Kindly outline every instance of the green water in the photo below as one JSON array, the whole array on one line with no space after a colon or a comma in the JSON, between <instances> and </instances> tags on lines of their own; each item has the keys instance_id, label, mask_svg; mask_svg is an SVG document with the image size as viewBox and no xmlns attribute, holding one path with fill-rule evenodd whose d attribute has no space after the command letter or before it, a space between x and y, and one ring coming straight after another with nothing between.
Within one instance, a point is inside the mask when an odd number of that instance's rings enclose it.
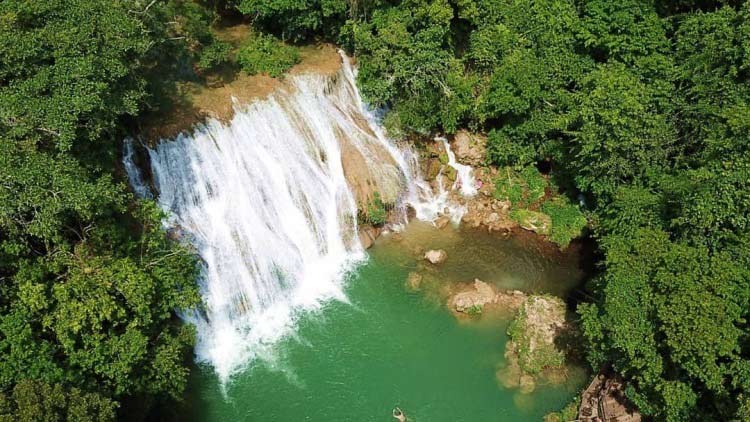
<instances>
[{"instance_id":1,"label":"green water","mask_svg":"<svg viewBox=\"0 0 750 422\"><path fill-rule=\"evenodd\" d=\"M331 303L318 313L305 315L298 322L297 335L280 343L272 361L258 361L231 382L224 394L210 368L200 367L194 373L182 420L202 421L342 421L392 421L391 409L398 404L412 421L431 422L482 421L539 421L545 413L562 408L580 388L584 376L573 376L563 385L540 385L532 394L521 394L515 389L506 389L497 381L496 372L503 364L507 319L499 315L459 321L445 307L443 293L456 281L468 281L477 277L502 287L563 294L581 279L574 253L569 256L544 254L538 246L514 239L504 240L477 232L441 230L419 224L411 226L402 236L383 237L370 252L370 259L348 280L347 293L350 303ZM423 265L419 257L423 248L443 248L450 254L447 262L438 269ZM422 270L427 280L422 291L410 292L404 284L409 271Z\"/></svg>"}]
</instances>

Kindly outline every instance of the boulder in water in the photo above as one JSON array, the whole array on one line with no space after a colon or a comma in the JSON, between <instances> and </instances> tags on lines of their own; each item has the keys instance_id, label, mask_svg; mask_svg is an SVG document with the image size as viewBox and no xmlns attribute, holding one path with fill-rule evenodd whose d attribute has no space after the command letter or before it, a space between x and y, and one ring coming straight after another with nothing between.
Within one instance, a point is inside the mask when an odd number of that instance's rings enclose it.
<instances>
[{"instance_id":1,"label":"boulder in water","mask_svg":"<svg viewBox=\"0 0 750 422\"><path fill-rule=\"evenodd\" d=\"M525 374L535 376L545 369L562 368L565 363L566 354L557 344L558 337L573 329L566 320L567 309L565 304L560 298L549 296L531 296L524 301L515 318L508 329L510 339L506 345L507 351L506 356L510 360L515 360Z\"/></svg>"},{"instance_id":2,"label":"boulder in water","mask_svg":"<svg viewBox=\"0 0 750 422\"><path fill-rule=\"evenodd\" d=\"M476 278L470 289L455 294L450 300L450 306L458 312L466 313L481 312L485 305L496 302L497 293L492 286Z\"/></svg>"},{"instance_id":3,"label":"boulder in water","mask_svg":"<svg viewBox=\"0 0 750 422\"><path fill-rule=\"evenodd\" d=\"M428 260L431 263L436 265L444 262L447 258L447 254L444 250L440 249L438 250L428 250L424 255L424 259Z\"/></svg>"},{"instance_id":4,"label":"boulder in water","mask_svg":"<svg viewBox=\"0 0 750 422\"><path fill-rule=\"evenodd\" d=\"M443 215L436 219L434 223L435 225L438 229L442 229L446 227L450 221L450 217Z\"/></svg>"}]
</instances>

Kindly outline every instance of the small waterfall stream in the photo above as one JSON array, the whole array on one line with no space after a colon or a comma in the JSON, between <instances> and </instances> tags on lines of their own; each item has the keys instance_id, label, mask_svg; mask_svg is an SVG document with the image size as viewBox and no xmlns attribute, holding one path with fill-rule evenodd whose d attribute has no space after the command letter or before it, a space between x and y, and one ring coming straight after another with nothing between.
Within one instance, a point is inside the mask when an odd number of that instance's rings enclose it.
<instances>
[{"instance_id":1,"label":"small waterfall stream","mask_svg":"<svg viewBox=\"0 0 750 422\"><path fill-rule=\"evenodd\" d=\"M334 78L307 74L292 77L291 88L239 109L229 124L212 120L173 140L163 140L148 152L158 203L170 215L165 223L193 245L204 263L201 287L205 310L183 316L198 327L197 359L211 364L222 381L226 381L255 358L264 355L277 340L291 332L299 313L317 309L329 299L347 300L341 288L347 273L366 257L357 236L357 197L348 183L345 155L354 151L384 195L399 196L402 207L411 206L419 219L433 220L447 211L460 220L460 208L452 209L446 190L435 193L418 175L416 155L409 150L401 150L384 136L382 129L363 104L355 84L356 71L342 53L343 67ZM126 140L123 161L135 193L148 198L151 193L133 159L133 141Z\"/></svg>"}]
</instances>

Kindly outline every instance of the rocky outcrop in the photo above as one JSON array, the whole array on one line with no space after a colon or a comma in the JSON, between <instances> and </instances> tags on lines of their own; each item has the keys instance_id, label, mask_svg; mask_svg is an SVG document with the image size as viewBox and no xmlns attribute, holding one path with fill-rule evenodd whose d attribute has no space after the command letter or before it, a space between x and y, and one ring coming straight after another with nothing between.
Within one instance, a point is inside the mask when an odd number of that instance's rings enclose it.
<instances>
[{"instance_id":1,"label":"rocky outcrop","mask_svg":"<svg viewBox=\"0 0 750 422\"><path fill-rule=\"evenodd\" d=\"M455 135L453 140L452 147L458 162L475 167L484 165L486 160L486 147L487 137L469 132L464 130L460 130Z\"/></svg>"},{"instance_id":2,"label":"rocky outcrop","mask_svg":"<svg viewBox=\"0 0 750 422\"><path fill-rule=\"evenodd\" d=\"M364 225L359 227L358 231L358 235L360 242L365 249L369 249L374 243L377 238L381 233L382 229L368 225Z\"/></svg>"},{"instance_id":3,"label":"rocky outcrop","mask_svg":"<svg viewBox=\"0 0 750 422\"><path fill-rule=\"evenodd\" d=\"M539 234L545 235L549 235L552 223L550 216L539 212L528 210L517 210L516 213L515 218L521 227L526 230L532 231Z\"/></svg>"},{"instance_id":4,"label":"rocky outcrop","mask_svg":"<svg viewBox=\"0 0 750 422\"><path fill-rule=\"evenodd\" d=\"M428 250L424 255L424 259L435 265L443 263L447 258L447 254L444 250L440 249L441 250Z\"/></svg>"},{"instance_id":5,"label":"rocky outcrop","mask_svg":"<svg viewBox=\"0 0 750 422\"><path fill-rule=\"evenodd\" d=\"M506 366L498 372L498 377L506 387L520 387L521 393L529 393L534 390L536 381L544 371L549 374L555 371L564 371L566 362L566 351L561 345L576 331L566 320L567 309L565 303L560 298L549 296L529 296L529 297L524 300L508 329L509 340L506 344ZM548 377L552 379L562 379L565 377Z\"/></svg>"},{"instance_id":6,"label":"rocky outcrop","mask_svg":"<svg viewBox=\"0 0 750 422\"><path fill-rule=\"evenodd\" d=\"M450 307L458 312L471 313L477 313L482 311L485 305L495 303L497 294L494 288L488 284L476 278L471 289L456 293L450 300Z\"/></svg>"},{"instance_id":7,"label":"rocky outcrop","mask_svg":"<svg viewBox=\"0 0 750 422\"><path fill-rule=\"evenodd\" d=\"M480 313L489 305L495 305L505 310L515 310L519 308L527 296L522 292L516 290L502 291L498 291L491 285L476 278L473 283L467 284L449 298L448 303L449 308L460 313L475 314Z\"/></svg>"}]
</instances>

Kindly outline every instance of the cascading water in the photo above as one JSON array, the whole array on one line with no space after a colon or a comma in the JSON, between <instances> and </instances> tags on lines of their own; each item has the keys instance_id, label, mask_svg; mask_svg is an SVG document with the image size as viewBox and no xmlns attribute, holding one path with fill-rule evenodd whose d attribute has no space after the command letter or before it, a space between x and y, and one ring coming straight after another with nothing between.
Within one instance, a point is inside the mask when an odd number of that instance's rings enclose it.
<instances>
[{"instance_id":1,"label":"cascading water","mask_svg":"<svg viewBox=\"0 0 750 422\"><path fill-rule=\"evenodd\" d=\"M473 170L471 166L458 163L456 159L455 153L451 150L450 145L447 139L443 137L437 137L435 140L442 142L446 151L448 158L448 165L456 170L456 180L453 187L454 189L458 188L462 195L468 197L476 195L478 191L476 185L473 175Z\"/></svg>"},{"instance_id":2,"label":"cascading water","mask_svg":"<svg viewBox=\"0 0 750 422\"><path fill-rule=\"evenodd\" d=\"M397 195L417 211L417 219L430 220L451 211L447 193L441 187L437 195L418 176L415 155L392 144L363 104L355 84L356 71L342 53L343 67L335 78L313 75L294 75L289 92L282 92L238 110L227 126L213 119L190 134L161 142L149 152L153 180L160 206L170 214L166 223L194 246L205 264L201 287L205 310L184 316L198 327L197 359L211 364L223 382L269 348L276 340L289 333L299 312L318 308L328 299L346 300L341 287L345 274L366 256L357 237L357 197L348 184L343 153L354 148L379 188L387 195ZM133 141L126 141L123 161L134 190L143 197L151 194L133 160ZM454 209L454 214L460 222L460 210Z\"/></svg>"},{"instance_id":3,"label":"cascading water","mask_svg":"<svg viewBox=\"0 0 750 422\"><path fill-rule=\"evenodd\" d=\"M137 196L141 198L154 198L147 184L144 182L142 174L139 168L135 162L134 156L135 152L134 141L131 137L124 140L123 153L123 162L130 185Z\"/></svg>"}]
</instances>

